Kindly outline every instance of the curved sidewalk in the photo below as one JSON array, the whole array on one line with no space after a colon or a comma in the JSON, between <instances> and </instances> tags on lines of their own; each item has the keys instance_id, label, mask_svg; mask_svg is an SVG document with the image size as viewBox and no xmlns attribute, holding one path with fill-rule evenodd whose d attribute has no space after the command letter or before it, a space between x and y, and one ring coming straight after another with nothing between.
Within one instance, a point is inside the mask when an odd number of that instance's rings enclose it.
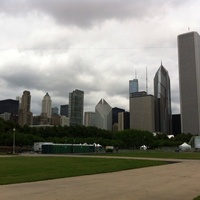
<instances>
[{"instance_id":1,"label":"curved sidewalk","mask_svg":"<svg viewBox=\"0 0 200 200\"><path fill-rule=\"evenodd\" d=\"M119 172L91 175L60 179L28 183L17 184L0 186L0 199L5 200L36 200L40 200L44 199L51 200L125 200L191 200L200 194L200 188L199 184L200 178L200 161L194 160L181 160L181 162L167 165L130 170L128 170Z\"/></svg>"}]
</instances>

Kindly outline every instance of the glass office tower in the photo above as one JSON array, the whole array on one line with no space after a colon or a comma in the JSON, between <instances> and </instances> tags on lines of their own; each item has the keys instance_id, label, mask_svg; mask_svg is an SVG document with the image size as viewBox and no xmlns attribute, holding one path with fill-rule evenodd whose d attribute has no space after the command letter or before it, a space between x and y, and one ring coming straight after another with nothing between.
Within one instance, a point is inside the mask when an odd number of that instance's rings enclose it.
<instances>
[{"instance_id":1,"label":"glass office tower","mask_svg":"<svg viewBox=\"0 0 200 200\"><path fill-rule=\"evenodd\" d=\"M80 90L76 90L70 93L69 94L69 108L68 112L70 120L70 125L83 125L83 115L84 99L84 92Z\"/></svg>"},{"instance_id":2,"label":"glass office tower","mask_svg":"<svg viewBox=\"0 0 200 200\"><path fill-rule=\"evenodd\" d=\"M131 94L137 92L138 92L138 79L132 79L134 80L129 80L129 97L130 95Z\"/></svg>"},{"instance_id":3,"label":"glass office tower","mask_svg":"<svg viewBox=\"0 0 200 200\"><path fill-rule=\"evenodd\" d=\"M161 62L161 65L157 72L156 73L154 79L154 88L155 108L155 130L156 132L160 132L168 134L171 134L172 132L172 122L171 103L171 96L170 83L170 79L167 71L163 66Z\"/></svg>"}]
</instances>

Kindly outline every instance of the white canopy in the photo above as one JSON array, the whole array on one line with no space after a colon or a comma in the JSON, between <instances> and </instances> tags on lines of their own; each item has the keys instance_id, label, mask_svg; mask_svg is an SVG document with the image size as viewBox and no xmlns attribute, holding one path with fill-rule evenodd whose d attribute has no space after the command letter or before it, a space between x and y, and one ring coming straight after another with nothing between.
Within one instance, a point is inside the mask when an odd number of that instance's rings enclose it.
<instances>
[{"instance_id":1,"label":"white canopy","mask_svg":"<svg viewBox=\"0 0 200 200\"><path fill-rule=\"evenodd\" d=\"M190 151L191 149L191 145L188 144L184 142L183 144L179 146L179 149L182 151Z\"/></svg>"},{"instance_id":2,"label":"white canopy","mask_svg":"<svg viewBox=\"0 0 200 200\"><path fill-rule=\"evenodd\" d=\"M140 148L140 150L147 150L147 147L144 145L143 144Z\"/></svg>"}]
</instances>

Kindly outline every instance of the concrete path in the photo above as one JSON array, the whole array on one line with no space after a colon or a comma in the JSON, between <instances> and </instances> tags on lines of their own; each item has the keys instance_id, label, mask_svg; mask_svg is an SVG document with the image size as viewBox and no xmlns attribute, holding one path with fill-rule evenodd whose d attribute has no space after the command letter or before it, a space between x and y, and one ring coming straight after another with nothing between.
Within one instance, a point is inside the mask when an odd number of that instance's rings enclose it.
<instances>
[{"instance_id":1,"label":"concrete path","mask_svg":"<svg viewBox=\"0 0 200 200\"><path fill-rule=\"evenodd\" d=\"M191 200L200 194L200 161L182 160L181 162L162 166L151 167L139 169L110 173L77 177L60 179L30 183L17 184L0 186L0 200L67 200L139 200Z\"/></svg>"}]
</instances>

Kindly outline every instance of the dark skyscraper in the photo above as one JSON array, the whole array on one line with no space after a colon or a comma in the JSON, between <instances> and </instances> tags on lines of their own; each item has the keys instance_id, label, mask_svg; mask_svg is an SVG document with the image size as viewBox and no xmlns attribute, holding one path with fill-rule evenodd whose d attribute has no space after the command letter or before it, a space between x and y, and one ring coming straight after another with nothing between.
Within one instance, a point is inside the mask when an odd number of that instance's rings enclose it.
<instances>
[{"instance_id":1,"label":"dark skyscraper","mask_svg":"<svg viewBox=\"0 0 200 200\"><path fill-rule=\"evenodd\" d=\"M180 114L176 114L172 115L172 131L173 135L176 135L181 133L181 119Z\"/></svg>"},{"instance_id":2,"label":"dark skyscraper","mask_svg":"<svg viewBox=\"0 0 200 200\"><path fill-rule=\"evenodd\" d=\"M200 134L200 35L196 32L190 32L178 36L178 49L179 71L179 78L180 92L181 124L183 133Z\"/></svg>"},{"instance_id":3,"label":"dark skyscraper","mask_svg":"<svg viewBox=\"0 0 200 200\"><path fill-rule=\"evenodd\" d=\"M127 130L125 129L130 129L130 113L128 112L122 112L118 113L118 131Z\"/></svg>"},{"instance_id":4,"label":"dark skyscraper","mask_svg":"<svg viewBox=\"0 0 200 200\"><path fill-rule=\"evenodd\" d=\"M112 109L112 125L117 124L118 124L118 113L123 112L125 112L125 110L120 108L115 107L113 108Z\"/></svg>"},{"instance_id":5,"label":"dark skyscraper","mask_svg":"<svg viewBox=\"0 0 200 200\"><path fill-rule=\"evenodd\" d=\"M62 116L63 115L67 117L68 117L68 105L60 105L60 115Z\"/></svg>"},{"instance_id":6,"label":"dark skyscraper","mask_svg":"<svg viewBox=\"0 0 200 200\"><path fill-rule=\"evenodd\" d=\"M84 92L80 90L76 90L70 93L69 94L69 108L68 112L69 111L70 125L83 125L83 115L84 99Z\"/></svg>"},{"instance_id":7,"label":"dark skyscraper","mask_svg":"<svg viewBox=\"0 0 200 200\"><path fill-rule=\"evenodd\" d=\"M172 132L172 123L171 104L171 96L170 83L170 79L167 71L163 66L161 62L161 65L157 72L156 73L154 79L154 88L155 108L155 131L158 132L166 133L167 134L171 134Z\"/></svg>"},{"instance_id":8,"label":"dark skyscraper","mask_svg":"<svg viewBox=\"0 0 200 200\"><path fill-rule=\"evenodd\" d=\"M8 113L18 115L19 109L19 101L10 99L5 99L7 100L1 100L0 103L0 114L7 112Z\"/></svg>"}]
</instances>

